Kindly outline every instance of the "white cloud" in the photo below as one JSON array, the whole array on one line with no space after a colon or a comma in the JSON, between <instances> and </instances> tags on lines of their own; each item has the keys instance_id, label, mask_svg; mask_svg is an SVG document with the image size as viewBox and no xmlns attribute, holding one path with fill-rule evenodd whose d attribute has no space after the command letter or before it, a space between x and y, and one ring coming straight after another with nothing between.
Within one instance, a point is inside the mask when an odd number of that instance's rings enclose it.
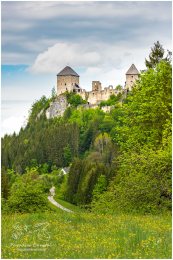
<instances>
[{"instance_id":1,"label":"white cloud","mask_svg":"<svg viewBox=\"0 0 173 260\"><path fill-rule=\"evenodd\" d=\"M99 64L101 61L101 57L99 52L98 52L94 49L90 49L88 46L79 44L71 44L63 42L62 43L58 43L48 48L48 50L44 51L45 52L39 54L36 59L34 63L30 69L32 72L41 73L56 72L61 69L66 65L82 67L89 66L93 66Z\"/></svg>"},{"instance_id":2,"label":"white cloud","mask_svg":"<svg viewBox=\"0 0 173 260\"><path fill-rule=\"evenodd\" d=\"M14 132L18 133L22 125L24 125L24 124L26 120L24 116L13 116L6 118L2 123L1 132L1 136L3 136L5 134L12 134Z\"/></svg>"},{"instance_id":3,"label":"white cloud","mask_svg":"<svg viewBox=\"0 0 173 260\"><path fill-rule=\"evenodd\" d=\"M1 113L1 136L5 135L6 134L13 134L14 132L18 133L21 127L25 125L26 125L27 119L29 115L29 111L33 102L34 101L30 101L12 100L4 99L2 100Z\"/></svg>"},{"instance_id":4,"label":"white cloud","mask_svg":"<svg viewBox=\"0 0 173 260\"><path fill-rule=\"evenodd\" d=\"M129 63L134 62L138 59L138 63L144 63L145 56L148 52L148 48L144 49L143 46L139 46L137 50L135 46L129 46L129 43L123 43L120 45L113 44L112 42L108 44L100 43L93 43L83 42L79 44L75 44L66 42L61 42L54 45L50 47L45 51L41 52L36 58L33 64L30 68L30 71L37 73L57 73L59 69L60 71L64 66L68 65L72 67L83 68L85 69L85 73L87 73L91 75L100 73L112 70L113 69L121 69ZM128 54L126 50L129 50Z\"/></svg>"}]
</instances>

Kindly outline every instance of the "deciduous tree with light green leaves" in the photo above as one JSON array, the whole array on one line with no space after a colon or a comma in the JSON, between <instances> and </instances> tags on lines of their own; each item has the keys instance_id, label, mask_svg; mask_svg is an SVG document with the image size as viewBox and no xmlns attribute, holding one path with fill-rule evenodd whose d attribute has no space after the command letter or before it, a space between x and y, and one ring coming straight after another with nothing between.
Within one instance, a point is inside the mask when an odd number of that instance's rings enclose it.
<instances>
[{"instance_id":1,"label":"deciduous tree with light green leaves","mask_svg":"<svg viewBox=\"0 0 173 260\"><path fill-rule=\"evenodd\" d=\"M150 69L141 75L139 82L133 90L131 95L128 96L127 101L124 105L116 119L117 119L116 125L112 132L112 136L115 141L120 145L121 149L126 150L131 149L139 151L143 145L147 144L147 146L155 149L161 145L163 141L165 131L167 131L167 135L169 135L171 131L169 122L171 122L171 113L172 99L171 95L172 83L172 70L171 66L168 62L162 61L154 69Z\"/></svg>"},{"instance_id":2,"label":"deciduous tree with light green leaves","mask_svg":"<svg viewBox=\"0 0 173 260\"><path fill-rule=\"evenodd\" d=\"M109 204L111 211L124 211L131 212L136 211L144 213L157 212L171 209L171 135L171 103L172 69L170 63L162 60L154 69L150 69L143 74L130 95L128 96L126 104L123 105L121 112L117 113L115 126L111 133L114 141L119 145L120 153L119 157L114 161L117 169L114 180L111 183L107 192L101 196L97 206L97 211L99 204L99 209L105 211L108 195L113 198Z\"/></svg>"},{"instance_id":3,"label":"deciduous tree with light green leaves","mask_svg":"<svg viewBox=\"0 0 173 260\"><path fill-rule=\"evenodd\" d=\"M21 176L19 176L13 184L10 191L10 195L7 202L8 204L9 210L12 212L25 212L44 211L50 208L48 206L47 197L45 191L45 186L43 181L40 177L37 171L33 170Z\"/></svg>"}]
</instances>

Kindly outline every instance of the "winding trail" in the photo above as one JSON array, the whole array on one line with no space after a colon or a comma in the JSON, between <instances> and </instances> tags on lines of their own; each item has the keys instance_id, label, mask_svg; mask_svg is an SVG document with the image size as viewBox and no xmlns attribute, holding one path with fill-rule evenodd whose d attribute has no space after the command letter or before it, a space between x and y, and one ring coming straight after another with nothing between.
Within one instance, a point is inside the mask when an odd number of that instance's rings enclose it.
<instances>
[{"instance_id":1,"label":"winding trail","mask_svg":"<svg viewBox=\"0 0 173 260\"><path fill-rule=\"evenodd\" d=\"M55 201L53 197L55 196L55 187L52 187L50 190L50 194L52 195L48 196L48 200L54 205L59 208L65 211L73 213L74 212L64 207Z\"/></svg>"}]
</instances>

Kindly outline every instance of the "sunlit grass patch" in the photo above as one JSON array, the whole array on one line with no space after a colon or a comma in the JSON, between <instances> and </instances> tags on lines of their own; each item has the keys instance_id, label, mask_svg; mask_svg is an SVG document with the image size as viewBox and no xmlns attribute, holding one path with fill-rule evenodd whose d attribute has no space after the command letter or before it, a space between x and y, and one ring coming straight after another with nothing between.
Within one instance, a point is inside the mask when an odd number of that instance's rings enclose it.
<instances>
[{"instance_id":1,"label":"sunlit grass patch","mask_svg":"<svg viewBox=\"0 0 173 260\"><path fill-rule=\"evenodd\" d=\"M96 214L85 212L68 213L58 209L54 212L50 212L29 214L23 214L7 215L2 217L2 257L5 258L78 258L154 258L171 258L171 215L158 216L108 215Z\"/></svg>"}]
</instances>

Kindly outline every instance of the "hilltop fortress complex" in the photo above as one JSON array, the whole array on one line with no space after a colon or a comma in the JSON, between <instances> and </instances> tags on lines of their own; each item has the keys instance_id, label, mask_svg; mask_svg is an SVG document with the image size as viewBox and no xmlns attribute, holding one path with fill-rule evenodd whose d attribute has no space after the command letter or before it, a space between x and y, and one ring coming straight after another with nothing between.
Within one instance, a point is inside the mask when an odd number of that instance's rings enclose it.
<instances>
[{"instance_id":1,"label":"hilltop fortress complex","mask_svg":"<svg viewBox=\"0 0 173 260\"><path fill-rule=\"evenodd\" d=\"M106 87L103 89L100 81L92 81L92 91L87 91L80 87L79 76L71 67L67 66L61 71L57 75L57 99L51 102L50 106L46 111L46 118L52 118L58 116L63 116L66 109L69 105L67 99L65 95L62 95L67 91L76 93L80 95L83 99L87 101L87 104L83 105L86 108L97 108L101 101L105 101L109 99L112 94L117 95L120 93L126 93L132 90L135 82L139 78L139 73L137 69L133 63L126 74L126 80L124 89L117 89L112 86ZM105 112L109 112L112 108L109 106L103 106L101 109Z\"/></svg>"},{"instance_id":2,"label":"hilltop fortress complex","mask_svg":"<svg viewBox=\"0 0 173 260\"><path fill-rule=\"evenodd\" d=\"M121 92L122 92L122 90L114 89L113 86L109 86L102 89L102 85L100 81L92 81L92 90L90 91L85 91L87 90L81 88L80 86L79 77L80 77L71 67L67 66L57 74L57 94L58 96L66 92L66 91L70 92L74 92L80 95L83 99L88 101L89 104L94 105L98 104L102 101L105 101L109 99L112 94L116 95ZM138 78L139 76L139 72L134 64L133 63L126 73L126 77L125 88L126 91L131 91L133 86L135 82Z\"/></svg>"}]
</instances>

